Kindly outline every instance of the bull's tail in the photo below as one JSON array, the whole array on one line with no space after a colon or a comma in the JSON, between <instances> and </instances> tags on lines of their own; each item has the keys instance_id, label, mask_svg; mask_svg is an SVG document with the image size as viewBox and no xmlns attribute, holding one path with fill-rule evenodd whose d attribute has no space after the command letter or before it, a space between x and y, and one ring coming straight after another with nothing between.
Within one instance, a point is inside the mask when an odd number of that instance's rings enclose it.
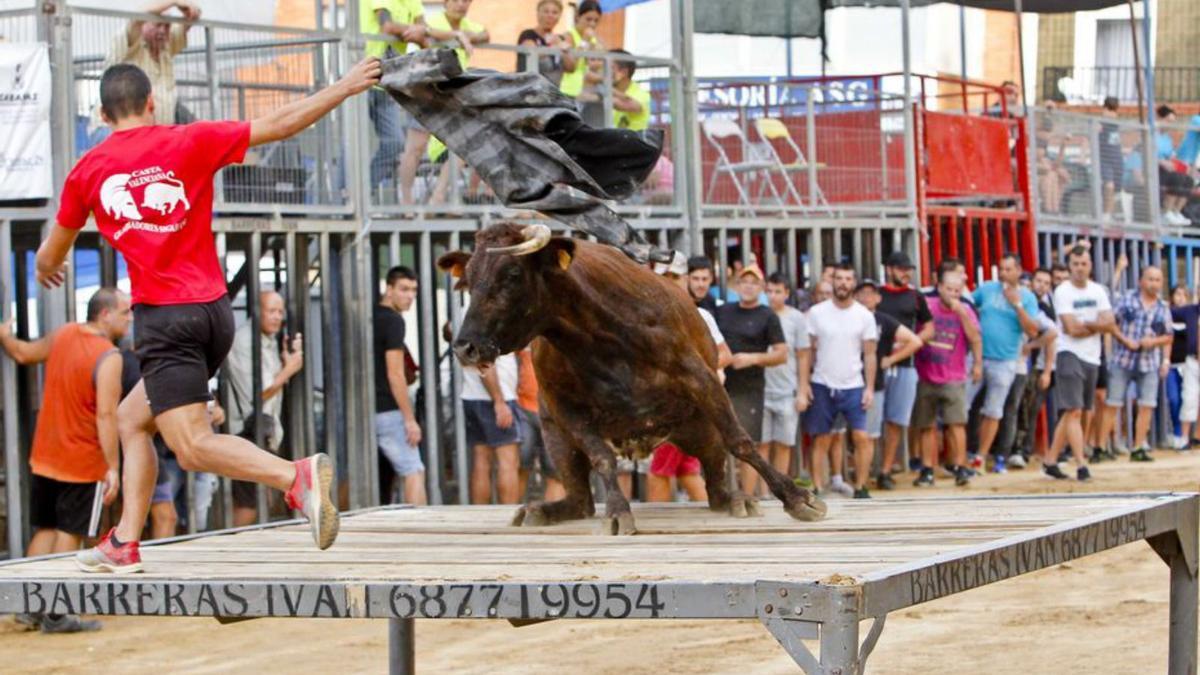
<instances>
[{"instance_id":1,"label":"bull's tail","mask_svg":"<svg viewBox=\"0 0 1200 675\"><path fill-rule=\"evenodd\" d=\"M184 184L182 181L174 177L175 175L173 170L167 172L166 177L162 180L167 181L173 184L178 188L185 189Z\"/></svg>"}]
</instances>

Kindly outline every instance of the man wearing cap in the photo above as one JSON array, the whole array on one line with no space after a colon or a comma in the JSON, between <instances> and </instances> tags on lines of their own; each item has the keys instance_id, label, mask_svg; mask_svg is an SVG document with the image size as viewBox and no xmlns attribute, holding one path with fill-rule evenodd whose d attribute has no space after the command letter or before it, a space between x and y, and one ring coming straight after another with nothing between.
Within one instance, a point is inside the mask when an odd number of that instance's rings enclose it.
<instances>
[{"instance_id":1,"label":"man wearing cap","mask_svg":"<svg viewBox=\"0 0 1200 675\"><path fill-rule=\"evenodd\" d=\"M752 264L740 270L734 281L739 300L718 307L716 314L717 324L732 353L732 362L726 370L726 388L740 423L755 444L762 442L765 381L765 368L787 363L787 343L780 320L773 310L759 302L764 289L764 276L758 265Z\"/></svg>"},{"instance_id":2,"label":"man wearing cap","mask_svg":"<svg viewBox=\"0 0 1200 675\"><path fill-rule=\"evenodd\" d=\"M909 425L918 383L918 378L911 357L898 360L891 360L889 368L880 370L877 379L882 388L876 395L882 399L884 427L882 457L876 484L882 490L894 490L894 482L890 475L899 443ZM916 336L923 341L932 337L933 331L932 317L925 296L911 285L915 265L904 251L895 251L885 259L886 284L878 289L880 299L876 310L878 314L890 316L910 331L917 333L918 326L924 326L924 331ZM881 351L881 356L888 356L887 352ZM886 346L881 339L880 348Z\"/></svg>"},{"instance_id":3,"label":"man wearing cap","mask_svg":"<svg viewBox=\"0 0 1200 675\"><path fill-rule=\"evenodd\" d=\"M1021 261L1017 254L1010 252L1001 257L999 268L999 280L980 284L973 294L983 337L983 380L968 387L968 405L982 390L984 397L981 405L978 438L978 455L985 461L991 450L1004 415L1005 402L1018 373L1018 363L1021 357L1022 335L1035 339L1042 330L1036 319L1038 312L1037 299L1029 289L1020 287ZM1000 474L1006 472L1006 457L998 454L994 459L993 471Z\"/></svg>"}]
</instances>

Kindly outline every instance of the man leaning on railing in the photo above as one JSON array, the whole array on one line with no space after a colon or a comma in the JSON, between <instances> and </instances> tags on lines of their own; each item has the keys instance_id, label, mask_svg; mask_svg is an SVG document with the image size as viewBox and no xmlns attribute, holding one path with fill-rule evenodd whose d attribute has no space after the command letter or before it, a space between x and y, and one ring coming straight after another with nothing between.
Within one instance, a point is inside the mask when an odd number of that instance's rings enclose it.
<instances>
[{"instance_id":1,"label":"man leaning on railing","mask_svg":"<svg viewBox=\"0 0 1200 675\"><path fill-rule=\"evenodd\" d=\"M177 101L173 58L187 47L187 31L201 16L201 10L189 1L181 0L150 3L143 11L147 14L161 15L173 8L177 8L183 15L185 22L152 22L139 18L132 19L123 34L115 37L107 65L125 63L137 66L149 76L156 100L155 119L156 124L181 124L194 121L194 116Z\"/></svg>"}]
</instances>

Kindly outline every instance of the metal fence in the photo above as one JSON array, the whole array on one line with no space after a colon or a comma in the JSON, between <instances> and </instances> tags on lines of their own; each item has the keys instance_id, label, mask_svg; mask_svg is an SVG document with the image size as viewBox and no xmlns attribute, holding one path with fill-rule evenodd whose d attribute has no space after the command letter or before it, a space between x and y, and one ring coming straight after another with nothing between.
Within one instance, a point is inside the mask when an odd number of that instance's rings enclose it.
<instances>
[{"instance_id":1,"label":"metal fence","mask_svg":"<svg viewBox=\"0 0 1200 675\"><path fill-rule=\"evenodd\" d=\"M699 112L702 142L702 203L706 214L759 212L831 214L903 206L906 195L903 97L864 87L848 88L832 82L708 82L700 85Z\"/></svg>"},{"instance_id":2,"label":"metal fence","mask_svg":"<svg viewBox=\"0 0 1200 675\"><path fill-rule=\"evenodd\" d=\"M177 100L169 116L176 124L208 119L248 120L308 95L328 84L339 70L341 34L331 32L239 26L202 22L187 28L178 17L171 19L172 30L186 30L187 46L173 58ZM340 108L292 139L252 149L243 164L223 170L216 192L215 209L226 212L261 212L268 206L295 212L347 212L348 199L345 134L347 112ZM99 78L105 68L121 59L128 43L126 36L130 22L164 18L89 8L72 8L69 40L58 43L69 49L72 76L73 150L78 157L110 134L99 113Z\"/></svg>"},{"instance_id":3,"label":"metal fence","mask_svg":"<svg viewBox=\"0 0 1200 675\"><path fill-rule=\"evenodd\" d=\"M1074 114L1054 109L1034 108L1029 111L1029 118L1035 208L1039 222L1050 224L1086 224L1096 227L1118 227L1148 230L1157 229L1157 172L1146 172L1146 167L1156 167L1153 143L1147 126L1135 120Z\"/></svg>"},{"instance_id":4,"label":"metal fence","mask_svg":"<svg viewBox=\"0 0 1200 675\"><path fill-rule=\"evenodd\" d=\"M1123 103L1132 104L1138 102L1138 81L1141 76L1139 69L1132 66L1101 66L1091 67L1069 66L1045 66L1042 70L1041 100L1100 104L1107 96L1115 96ZM1157 66L1153 68L1154 84L1154 100L1166 103L1196 101L1200 96L1200 66Z\"/></svg>"}]
</instances>

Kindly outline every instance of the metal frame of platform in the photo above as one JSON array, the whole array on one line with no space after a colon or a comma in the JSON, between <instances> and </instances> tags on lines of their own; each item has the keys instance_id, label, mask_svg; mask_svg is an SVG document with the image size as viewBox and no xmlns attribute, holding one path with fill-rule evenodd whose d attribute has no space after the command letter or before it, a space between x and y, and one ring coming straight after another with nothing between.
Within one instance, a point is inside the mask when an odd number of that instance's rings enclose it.
<instances>
[{"instance_id":1,"label":"metal frame of platform","mask_svg":"<svg viewBox=\"0 0 1200 675\"><path fill-rule=\"evenodd\" d=\"M173 616L214 616L226 621L262 617L389 618L389 664L392 673L414 673L414 619L506 619L517 625L555 619L759 619L807 674L861 674L891 612L1145 539L1170 568L1170 624L1168 673L1182 675L1197 672L1197 540L1200 523L1200 494L1186 493L886 499L870 503L834 502L830 520L817 524L793 523L780 514L740 521L709 513L697 505L639 505L649 533L621 539L593 536L583 522L549 528L490 530L503 511L497 507L379 508L346 515L359 544L346 546L344 563L300 546L307 529L296 521L172 539L146 545L147 575L82 575L57 556L0 563L0 611ZM457 536L479 551L478 559L447 566L437 582L404 582L405 567L416 569L421 552L400 550L373 563L368 545L389 535L419 540ZM557 552L585 545L597 560L557 565L558 574L545 574L533 559L525 574L511 567L487 572L486 554L537 557L536 544ZM699 532L714 554L674 546L683 573L676 579L630 573L649 564L639 541L664 548ZM811 562L796 560L797 572L762 579L739 562L739 556L777 546L788 558L772 562L790 567L791 552L811 541ZM288 564L270 561L281 555L299 556L329 574L287 577ZM156 551L192 556L197 562L185 569L154 561ZM954 520L950 510L974 510L976 520ZM378 574L364 573L354 565L379 565ZM872 537L886 554L870 556ZM860 621L873 619L864 637L860 633ZM929 557L930 542L946 551ZM817 655L803 641L819 640ZM206 555L223 562L205 563Z\"/></svg>"}]
</instances>

